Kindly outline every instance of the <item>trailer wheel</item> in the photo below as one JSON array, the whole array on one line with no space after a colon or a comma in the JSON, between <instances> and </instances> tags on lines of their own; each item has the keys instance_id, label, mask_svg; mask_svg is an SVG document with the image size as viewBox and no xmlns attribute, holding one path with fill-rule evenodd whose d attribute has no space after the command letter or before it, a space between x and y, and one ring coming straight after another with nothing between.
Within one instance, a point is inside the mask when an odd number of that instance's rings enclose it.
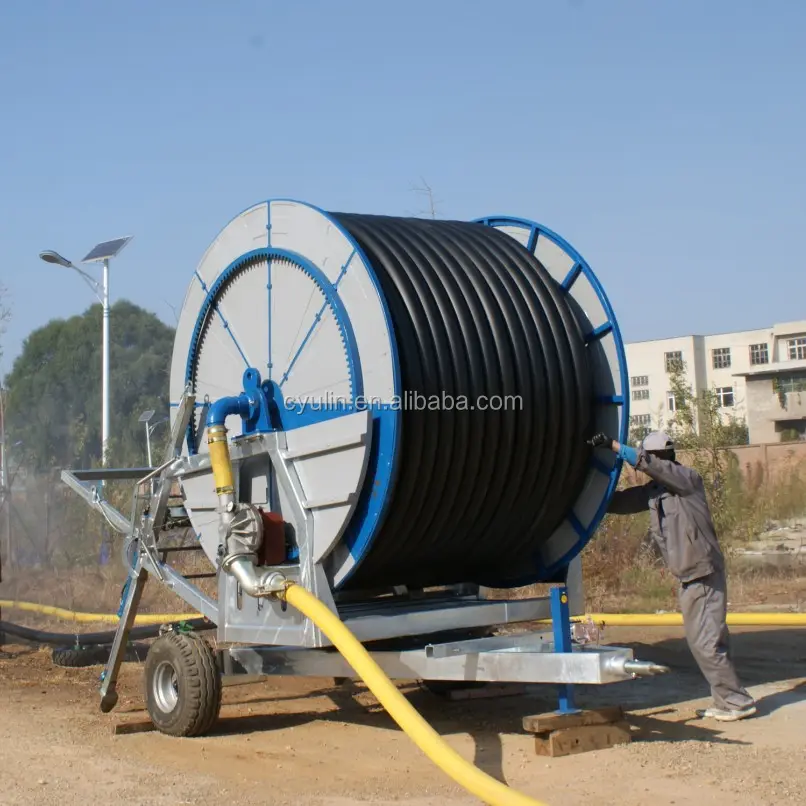
<instances>
[{"instance_id":1,"label":"trailer wheel","mask_svg":"<svg viewBox=\"0 0 806 806\"><path fill-rule=\"evenodd\" d=\"M54 665L69 668L81 668L98 665L102 665L106 663L109 656L109 647L57 647L52 650L52 660Z\"/></svg>"},{"instance_id":2,"label":"trailer wheel","mask_svg":"<svg viewBox=\"0 0 806 806\"><path fill-rule=\"evenodd\" d=\"M90 646L86 647L57 647L52 650L52 662L57 666L71 668L81 668L99 665L104 665L108 662L111 651L111 646ZM124 662L142 662L148 651L148 645L144 644L128 645L124 653Z\"/></svg>"},{"instance_id":3,"label":"trailer wheel","mask_svg":"<svg viewBox=\"0 0 806 806\"><path fill-rule=\"evenodd\" d=\"M145 697L148 712L155 727L164 734L182 737L200 736L208 732L218 719L221 702L222 686L213 651L205 641L194 633L171 632L157 639L150 648L144 670Z\"/></svg>"}]
</instances>

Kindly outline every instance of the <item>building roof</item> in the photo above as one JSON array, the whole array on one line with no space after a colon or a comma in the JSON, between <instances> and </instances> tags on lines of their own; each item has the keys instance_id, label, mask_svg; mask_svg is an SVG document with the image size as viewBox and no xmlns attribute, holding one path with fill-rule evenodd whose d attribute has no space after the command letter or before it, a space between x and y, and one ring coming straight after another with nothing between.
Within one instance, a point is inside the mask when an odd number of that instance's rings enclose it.
<instances>
[{"instance_id":1,"label":"building roof","mask_svg":"<svg viewBox=\"0 0 806 806\"><path fill-rule=\"evenodd\" d=\"M789 322L775 323L773 325L738 331L704 332L705 333L682 334L626 342L625 346L671 341L678 339L713 339L723 337L733 337L756 333L769 333L780 338L806 333L806 320L798 320Z\"/></svg>"},{"instance_id":2,"label":"building roof","mask_svg":"<svg viewBox=\"0 0 806 806\"><path fill-rule=\"evenodd\" d=\"M756 378L770 377L795 371L806 370L806 360L796 360L794 361L778 362L761 367L742 372L733 373L733 377L745 377L749 380Z\"/></svg>"}]
</instances>

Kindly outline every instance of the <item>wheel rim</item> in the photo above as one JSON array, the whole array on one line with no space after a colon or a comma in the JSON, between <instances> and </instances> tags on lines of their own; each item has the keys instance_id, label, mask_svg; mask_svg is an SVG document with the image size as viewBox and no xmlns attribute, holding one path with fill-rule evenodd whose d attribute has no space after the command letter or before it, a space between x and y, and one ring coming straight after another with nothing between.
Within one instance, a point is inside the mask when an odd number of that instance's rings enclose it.
<instances>
[{"instance_id":1,"label":"wheel rim","mask_svg":"<svg viewBox=\"0 0 806 806\"><path fill-rule=\"evenodd\" d=\"M167 662L163 662L158 667L155 672L152 683L152 689L155 701L159 709L165 713L171 713L175 708L179 700L178 680L176 672L173 666Z\"/></svg>"}]
</instances>

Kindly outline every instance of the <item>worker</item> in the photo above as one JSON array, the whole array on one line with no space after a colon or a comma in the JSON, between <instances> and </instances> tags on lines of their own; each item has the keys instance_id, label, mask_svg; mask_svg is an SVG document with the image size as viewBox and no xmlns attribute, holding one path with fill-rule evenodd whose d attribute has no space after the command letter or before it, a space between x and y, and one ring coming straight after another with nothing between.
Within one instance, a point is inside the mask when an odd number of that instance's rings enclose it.
<instances>
[{"instance_id":1,"label":"worker","mask_svg":"<svg viewBox=\"0 0 806 806\"><path fill-rule=\"evenodd\" d=\"M740 682L730 657L725 564L706 497L702 478L696 471L677 462L674 442L666 433L658 431L648 434L638 450L621 444L604 434L598 434L589 441L590 446L608 448L651 479L647 484L614 492L608 511L614 514L633 514L644 511L650 511L650 531L669 570L679 580L679 598L688 645L702 673L710 685L715 707L696 711L697 715L722 721L736 721L756 714L754 700Z\"/></svg>"}]
</instances>

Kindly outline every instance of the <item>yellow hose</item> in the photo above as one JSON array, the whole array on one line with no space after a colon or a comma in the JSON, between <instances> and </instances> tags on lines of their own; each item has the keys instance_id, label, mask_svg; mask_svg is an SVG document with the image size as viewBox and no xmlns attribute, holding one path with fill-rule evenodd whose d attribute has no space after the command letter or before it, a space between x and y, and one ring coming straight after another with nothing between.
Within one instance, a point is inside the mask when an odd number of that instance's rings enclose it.
<instances>
[{"instance_id":1,"label":"yellow hose","mask_svg":"<svg viewBox=\"0 0 806 806\"><path fill-rule=\"evenodd\" d=\"M0 608L34 612L70 621L88 623L110 623L115 624L119 622L119 617L115 614L80 612L59 607L27 602L8 600L0 600ZM159 624L202 618L202 614L196 613L184 613L180 614L145 614L136 616L134 624L141 625Z\"/></svg>"},{"instance_id":2,"label":"yellow hose","mask_svg":"<svg viewBox=\"0 0 806 806\"><path fill-rule=\"evenodd\" d=\"M678 613L656 614L621 614L591 613L583 616L573 617L573 621L591 620L606 626L624 626L641 627L664 626L683 626L682 615ZM54 606L10 600L0 600L0 608L35 612L71 621L89 623L116 623L120 620L116 614L93 613L76 611ZM806 613L728 613L727 622L729 626L759 626L806 627ZM135 623L139 625L161 624L204 617L199 613L164 613L162 614L141 614L136 617Z\"/></svg>"},{"instance_id":3,"label":"yellow hose","mask_svg":"<svg viewBox=\"0 0 806 806\"><path fill-rule=\"evenodd\" d=\"M509 788L471 764L450 747L413 707L371 657L365 648L350 632L335 614L309 592L298 585L290 584L282 595L288 602L317 625L330 640L401 728L430 759L455 781L484 802L493 806L545 806L545 804Z\"/></svg>"},{"instance_id":4,"label":"yellow hose","mask_svg":"<svg viewBox=\"0 0 806 806\"><path fill-rule=\"evenodd\" d=\"M638 627L665 626L683 626L682 614L678 613L654 614L615 614L593 613L579 618L585 620L589 619L596 623L602 623L606 626L634 626ZM806 613L727 613L727 622L728 626L771 626L802 627L806 626Z\"/></svg>"}]
</instances>

